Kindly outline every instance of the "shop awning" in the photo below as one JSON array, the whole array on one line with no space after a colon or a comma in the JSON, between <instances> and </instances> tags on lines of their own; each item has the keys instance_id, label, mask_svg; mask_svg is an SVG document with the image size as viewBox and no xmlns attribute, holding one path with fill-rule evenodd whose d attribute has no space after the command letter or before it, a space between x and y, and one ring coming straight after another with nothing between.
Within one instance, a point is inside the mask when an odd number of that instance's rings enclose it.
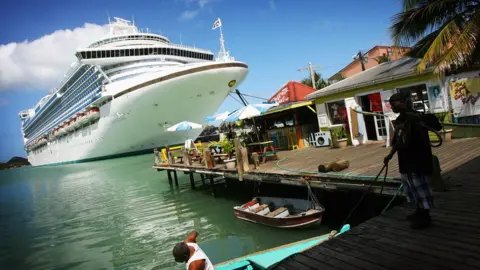
<instances>
[{"instance_id":1,"label":"shop awning","mask_svg":"<svg viewBox=\"0 0 480 270\"><path fill-rule=\"evenodd\" d=\"M301 107L309 106L314 104L314 101L299 101L301 102L297 102L285 104L273 107L265 112L263 115L266 115L276 113Z\"/></svg>"}]
</instances>

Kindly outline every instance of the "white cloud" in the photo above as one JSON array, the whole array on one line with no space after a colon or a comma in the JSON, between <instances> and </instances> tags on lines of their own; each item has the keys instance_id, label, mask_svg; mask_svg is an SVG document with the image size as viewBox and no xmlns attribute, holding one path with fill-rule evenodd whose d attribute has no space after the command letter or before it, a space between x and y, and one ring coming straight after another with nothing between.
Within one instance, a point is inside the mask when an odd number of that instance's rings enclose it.
<instances>
[{"instance_id":1,"label":"white cloud","mask_svg":"<svg viewBox=\"0 0 480 270\"><path fill-rule=\"evenodd\" d=\"M270 9L275 10L276 9L276 5L275 0L269 0L268 2Z\"/></svg>"},{"instance_id":2,"label":"white cloud","mask_svg":"<svg viewBox=\"0 0 480 270\"><path fill-rule=\"evenodd\" d=\"M189 9L192 3L196 3L198 5L198 9L190 10L183 11L178 19L182 21L190 20L195 18L204 8L214 0L182 0Z\"/></svg>"},{"instance_id":3,"label":"white cloud","mask_svg":"<svg viewBox=\"0 0 480 270\"><path fill-rule=\"evenodd\" d=\"M199 0L198 3L199 7L202 8L211 1L209 0Z\"/></svg>"},{"instance_id":4,"label":"white cloud","mask_svg":"<svg viewBox=\"0 0 480 270\"><path fill-rule=\"evenodd\" d=\"M182 12L182 13L179 18L179 20L190 20L196 17L198 14L200 10L193 10L189 11L186 11Z\"/></svg>"},{"instance_id":5,"label":"white cloud","mask_svg":"<svg viewBox=\"0 0 480 270\"><path fill-rule=\"evenodd\" d=\"M108 31L107 26L86 23L81 27L73 29L58 30L33 41L16 42L0 45L0 91L20 87L24 89L41 90L48 90L56 86L65 72L67 71L69 66L75 59L75 49L87 46L92 42L103 37Z\"/></svg>"}]
</instances>

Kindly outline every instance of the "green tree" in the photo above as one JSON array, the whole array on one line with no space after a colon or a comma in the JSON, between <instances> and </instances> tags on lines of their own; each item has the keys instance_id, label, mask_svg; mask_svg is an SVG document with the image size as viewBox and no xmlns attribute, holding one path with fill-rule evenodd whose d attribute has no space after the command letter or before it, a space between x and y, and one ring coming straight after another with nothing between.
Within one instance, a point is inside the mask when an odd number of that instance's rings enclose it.
<instances>
[{"instance_id":1,"label":"green tree","mask_svg":"<svg viewBox=\"0 0 480 270\"><path fill-rule=\"evenodd\" d=\"M314 77L316 89L321 89L329 85L329 83L320 76L322 75L314 71ZM310 77L309 77L302 80L301 79L301 83L308 86L313 87L312 81Z\"/></svg>"},{"instance_id":2,"label":"green tree","mask_svg":"<svg viewBox=\"0 0 480 270\"><path fill-rule=\"evenodd\" d=\"M409 46L413 45L412 50L406 55L422 59L417 66L417 71L422 71L431 66L434 68L435 73L439 74L456 66L466 66L472 62L480 59L480 51L478 46L480 39L480 1L476 0L403 0L403 11L395 15L392 20L392 24L390 28L392 37L396 45Z\"/></svg>"},{"instance_id":3,"label":"green tree","mask_svg":"<svg viewBox=\"0 0 480 270\"><path fill-rule=\"evenodd\" d=\"M375 57L374 60L379 64L383 63L391 61L390 60L390 58L385 54L383 54L383 55Z\"/></svg>"}]
</instances>

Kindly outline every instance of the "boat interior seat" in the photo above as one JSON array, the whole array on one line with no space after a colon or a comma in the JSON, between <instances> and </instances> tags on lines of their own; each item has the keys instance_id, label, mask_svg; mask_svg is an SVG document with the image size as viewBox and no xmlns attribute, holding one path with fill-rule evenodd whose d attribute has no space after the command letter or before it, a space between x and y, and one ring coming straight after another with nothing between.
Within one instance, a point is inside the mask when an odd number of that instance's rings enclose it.
<instances>
[{"instance_id":1,"label":"boat interior seat","mask_svg":"<svg viewBox=\"0 0 480 270\"><path fill-rule=\"evenodd\" d=\"M288 213L288 209L284 207L281 207L271 212L266 215L268 217L274 217L283 213L283 214L287 214L288 216L288 214L283 212L287 211Z\"/></svg>"},{"instance_id":2,"label":"boat interior seat","mask_svg":"<svg viewBox=\"0 0 480 270\"><path fill-rule=\"evenodd\" d=\"M263 212L269 212L268 204L267 206L267 204L263 204L263 205L256 207L258 208L253 209L253 212L258 214L258 213L262 212L264 214ZM268 211L265 210L267 210L268 208ZM266 211L261 211L264 210Z\"/></svg>"}]
</instances>

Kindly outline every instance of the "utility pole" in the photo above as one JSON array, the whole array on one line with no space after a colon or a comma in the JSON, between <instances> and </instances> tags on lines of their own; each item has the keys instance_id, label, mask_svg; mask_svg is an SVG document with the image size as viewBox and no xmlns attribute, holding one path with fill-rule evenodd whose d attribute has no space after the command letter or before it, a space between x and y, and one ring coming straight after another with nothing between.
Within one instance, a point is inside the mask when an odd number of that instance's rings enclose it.
<instances>
[{"instance_id":1,"label":"utility pole","mask_svg":"<svg viewBox=\"0 0 480 270\"><path fill-rule=\"evenodd\" d=\"M307 68L302 68L298 69L298 71L309 70L312 83L312 86L315 90L316 88L314 74L314 70L319 69L321 69L321 66L318 66L312 67L312 63L310 61Z\"/></svg>"},{"instance_id":2,"label":"utility pole","mask_svg":"<svg viewBox=\"0 0 480 270\"><path fill-rule=\"evenodd\" d=\"M364 54L362 54L360 50L359 50L357 54L357 59L359 59L361 64L362 70L363 71L367 70L365 69L364 60Z\"/></svg>"}]
</instances>

